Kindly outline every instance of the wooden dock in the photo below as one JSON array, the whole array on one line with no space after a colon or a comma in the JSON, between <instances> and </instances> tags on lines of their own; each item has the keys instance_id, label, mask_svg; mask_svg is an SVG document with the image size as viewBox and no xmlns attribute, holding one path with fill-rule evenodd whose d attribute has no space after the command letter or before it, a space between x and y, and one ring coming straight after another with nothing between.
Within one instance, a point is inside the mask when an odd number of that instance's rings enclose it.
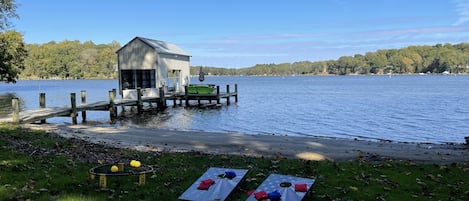
<instances>
[{"instance_id":1,"label":"wooden dock","mask_svg":"<svg viewBox=\"0 0 469 201\"><path fill-rule=\"evenodd\" d=\"M162 110L168 107L166 101L173 101L173 106L181 105L184 101L186 106L191 106L190 101L197 101L196 106L202 107L206 107L210 105L221 105L221 100L226 98L226 104L230 105L230 97L234 97L236 102L238 102L238 94L237 85L236 83L234 92L230 92L230 86L227 84L225 92L220 92L220 87L218 86L215 94L187 94L187 88L185 89L186 93L174 94L164 94L163 90L160 88L159 96L144 96L141 89L137 89L137 99L117 99L115 89L109 91L109 100L89 103L86 102L86 91L81 91L81 103L77 104L75 92L70 94L70 106L62 106L46 107L45 100L45 93L41 93L39 97L39 109L24 111L20 111L18 98L13 98L12 101L13 113L5 118L0 118L0 122L8 122L21 124L38 122L45 123L45 119L56 117L72 117L72 124L77 124L77 117L80 112L83 120L81 121L86 122L86 111L108 111L110 114L110 121L114 123L118 115L117 107L132 106L136 106L139 113L143 111L143 103L157 103L158 110ZM201 104L204 100L210 102L207 104ZM180 104L176 104L178 100ZM212 103L212 101L216 101L216 103Z\"/></svg>"}]
</instances>

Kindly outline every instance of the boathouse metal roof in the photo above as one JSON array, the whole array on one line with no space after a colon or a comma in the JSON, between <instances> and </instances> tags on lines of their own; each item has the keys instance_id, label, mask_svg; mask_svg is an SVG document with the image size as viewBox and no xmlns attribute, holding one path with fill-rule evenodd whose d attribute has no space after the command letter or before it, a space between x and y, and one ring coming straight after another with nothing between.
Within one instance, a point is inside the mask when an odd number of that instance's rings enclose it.
<instances>
[{"instance_id":1,"label":"boathouse metal roof","mask_svg":"<svg viewBox=\"0 0 469 201\"><path fill-rule=\"evenodd\" d=\"M151 47L158 53L167 54L171 54L185 56L192 56L186 52L175 44L163 41L157 40L141 37L135 37L135 38L125 45L118 50L117 49L117 53L124 48L133 41L135 40L139 40Z\"/></svg>"}]
</instances>

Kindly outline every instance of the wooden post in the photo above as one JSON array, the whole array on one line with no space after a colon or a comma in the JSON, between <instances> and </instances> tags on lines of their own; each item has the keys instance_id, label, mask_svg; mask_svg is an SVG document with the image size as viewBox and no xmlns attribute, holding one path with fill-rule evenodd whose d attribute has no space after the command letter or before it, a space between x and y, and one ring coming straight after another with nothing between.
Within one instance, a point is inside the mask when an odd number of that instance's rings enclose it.
<instances>
[{"instance_id":1,"label":"wooden post","mask_svg":"<svg viewBox=\"0 0 469 201\"><path fill-rule=\"evenodd\" d=\"M166 107L166 102L163 88L161 87L159 87L159 97L157 105L159 111L163 111Z\"/></svg>"},{"instance_id":2,"label":"wooden post","mask_svg":"<svg viewBox=\"0 0 469 201\"><path fill-rule=\"evenodd\" d=\"M238 85L237 84L233 85L235 86L235 101L237 104L238 100Z\"/></svg>"},{"instance_id":3,"label":"wooden post","mask_svg":"<svg viewBox=\"0 0 469 201\"><path fill-rule=\"evenodd\" d=\"M114 89L112 89L113 99L114 100L116 100L117 96L117 91L114 87ZM116 105L114 109L115 113L116 118L118 115L118 111Z\"/></svg>"},{"instance_id":4,"label":"wooden post","mask_svg":"<svg viewBox=\"0 0 469 201\"><path fill-rule=\"evenodd\" d=\"M165 93L163 88L161 88L161 95L163 99L163 104L164 108L167 108L167 105Z\"/></svg>"},{"instance_id":5,"label":"wooden post","mask_svg":"<svg viewBox=\"0 0 469 201\"><path fill-rule=\"evenodd\" d=\"M40 108L45 108L46 106L45 97L45 93L40 93L39 96L39 104ZM44 119L40 121L42 122L40 123L46 123L46 120Z\"/></svg>"},{"instance_id":6,"label":"wooden post","mask_svg":"<svg viewBox=\"0 0 469 201\"><path fill-rule=\"evenodd\" d=\"M188 89L188 85L185 85L185 93L184 98L186 102L186 106L189 106Z\"/></svg>"},{"instance_id":7,"label":"wooden post","mask_svg":"<svg viewBox=\"0 0 469 201\"><path fill-rule=\"evenodd\" d=\"M87 91L83 90L81 92L81 104L86 104L86 92ZM86 122L86 110L85 110L83 111L82 112L82 122Z\"/></svg>"},{"instance_id":8,"label":"wooden post","mask_svg":"<svg viewBox=\"0 0 469 201\"><path fill-rule=\"evenodd\" d=\"M19 123L19 110L20 112L19 106L19 102L18 98L12 98L12 102L13 116L12 121L15 123Z\"/></svg>"},{"instance_id":9,"label":"wooden post","mask_svg":"<svg viewBox=\"0 0 469 201\"><path fill-rule=\"evenodd\" d=\"M217 104L220 104L220 88L217 84L216 88L217 98Z\"/></svg>"},{"instance_id":10,"label":"wooden post","mask_svg":"<svg viewBox=\"0 0 469 201\"><path fill-rule=\"evenodd\" d=\"M70 95L71 101L71 112L70 116L72 117L72 124L77 124L77 117L76 100L76 95L75 93L71 93Z\"/></svg>"},{"instance_id":11,"label":"wooden post","mask_svg":"<svg viewBox=\"0 0 469 201\"><path fill-rule=\"evenodd\" d=\"M118 112L117 108L114 103L115 99L116 101L117 94L116 96L117 92L116 89L112 89L112 94L113 100L112 98L114 106L114 107L113 111L114 109L115 114L114 114L116 118L118 116Z\"/></svg>"},{"instance_id":12,"label":"wooden post","mask_svg":"<svg viewBox=\"0 0 469 201\"><path fill-rule=\"evenodd\" d=\"M142 95L142 90L141 88L137 88L137 107L138 113L141 113L143 106L142 97L143 93Z\"/></svg>"},{"instance_id":13,"label":"wooden post","mask_svg":"<svg viewBox=\"0 0 469 201\"><path fill-rule=\"evenodd\" d=\"M113 91L111 90L107 93L109 93L109 105L110 119L112 124L116 122L115 121L117 116L116 108L114 104L115 96L113 95Z\"/></svg>"},{"instance_id":14,"label":"wooden post","mask_svg":"<svg viewBox=\"0 0 469 201\"><path fill-rule=\"evenodd\" d=\"M177 94L176 93L172 93L171 97L173 98L173 106L175 109L177 102Z\"/></svg>"},{"instance_id":15,"label":"wooden post","mask_svg":"<svg viewBox=\"0 0 469 201\"><path fill-rule=\"evenodd\" d=\"M230 105L230 86L228 85L226 85L226 90L227 96L226 100L227 98L226 102L227 100L227 105Z\"/></svg>"}]
</instances>

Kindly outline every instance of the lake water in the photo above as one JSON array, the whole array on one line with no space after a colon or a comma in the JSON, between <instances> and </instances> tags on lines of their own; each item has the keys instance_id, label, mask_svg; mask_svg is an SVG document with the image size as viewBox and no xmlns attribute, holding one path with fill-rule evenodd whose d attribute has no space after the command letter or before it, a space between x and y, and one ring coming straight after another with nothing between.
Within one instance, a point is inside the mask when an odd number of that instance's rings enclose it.
<instances>
[{"instance_id":1,"label":"lake water","mask_svg":"<svg viewBox=\"0 0 469 201\"><path fill-rule=\"evenodd\" d=\"M150 112L139 115L128 115L114 125L109 125L109 112L88 112L87 119L95 123L112 126L129 126L176 130L187 130L265 134L309 136L320 136L374 140L382 139L405 142L427 142L438 143L453 142L460 143L464 142L464 136L469 136L469 76L321 76L245 77L207 77L205 82L220 85L223 90L226 84L238 84L239 102L216 109L207 109L176 107L171 107L162 113ZM71 92L76 93L78 101L81 89L87 91L87 102L108 100L108 90L118 87L117 80L72 80L68 81L19 81L15 84L0 84L1 112L8 113L10 101L7 97L16 96L20 98L23 109L38 109L38 94L45 91L47 106L69 105ZM55 123L71 123L70 118L54 118L47 121ZM194 77L192 83L199 82Z\"/></svg>"}]
</instances>

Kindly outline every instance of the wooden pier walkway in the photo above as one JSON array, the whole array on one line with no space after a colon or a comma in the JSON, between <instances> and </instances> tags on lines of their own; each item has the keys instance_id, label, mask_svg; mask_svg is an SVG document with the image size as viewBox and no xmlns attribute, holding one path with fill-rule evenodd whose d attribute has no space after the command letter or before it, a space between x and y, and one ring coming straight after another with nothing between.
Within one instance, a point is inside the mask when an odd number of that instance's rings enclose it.
<instances>
[{"instance_id":1,"label":"wooden pier walkway","mask_svg":"<svg viewBox=\"0 0 469 201\"><path fill-rule=\"evenodd\" d=\"M143 103L157 103L157 107L161 110L167 107L166 101L171 100L173 101L173 106L180 105L185 102L186 106L190 106L190 101L194 100L198 101L197 106L203 107L209 105L221 105L221 99L226 99L226 104L230 105L230 97L234 97L236 102L238 102L238 92L236 83L234 92L230 92L230 88L228 84L226 87L226 92L220 92L219 85L217 88L216 93L210 94L189 94L185 93L175 94L165 94L161 88L159 96L143 96L142 90L138 89L137 92L137 99L117 99L115 89L109 91L109 100L89 103L86 103L86 91L81 91L81 104L76 104L76 94L71 92L70 96L71 104L68 106L63 106L45 107L45 93L41 93L39 97L39 109L20 111L19 106L19 100L13 97L12 101L13 113L4 118L0 118L0 122L8 122L21 124L38 122L45 123L45 119L56 117L72 117L72 124L77 124L77 116L81 111L82 121L86 123L86 111L109 111L111 122L114 122L118 114L117 107L126 106L136 106L139 113L143 111ZM208 100L209 104L202 104L201 100ZM211 102L216 100L216 104ZM179 104L176 103L179 99Z\"/></svg>"}]
</instances>

